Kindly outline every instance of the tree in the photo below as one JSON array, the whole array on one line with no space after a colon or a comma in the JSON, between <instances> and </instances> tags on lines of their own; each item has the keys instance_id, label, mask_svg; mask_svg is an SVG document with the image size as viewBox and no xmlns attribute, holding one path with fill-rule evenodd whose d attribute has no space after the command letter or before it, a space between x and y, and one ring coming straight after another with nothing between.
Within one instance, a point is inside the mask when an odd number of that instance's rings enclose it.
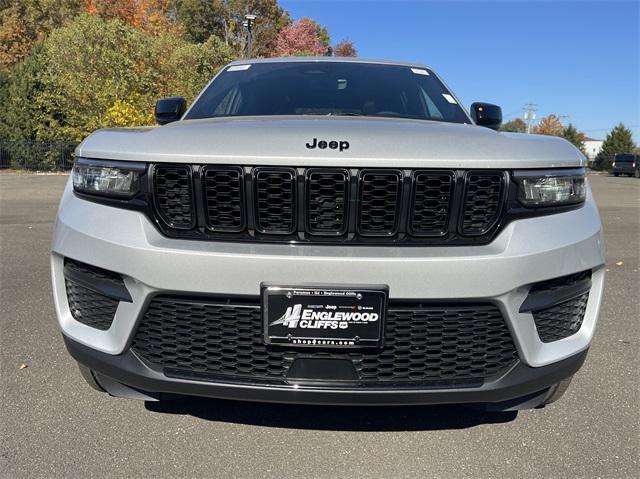
<instances>
[{"instance_id":1,"label":"tree","mask_svg":"<svg viewBox=\"0 0 640 479\"><path fill-rule=\"evenodd\" d=\"M82 0L22 0L12 2L0 11L0 68L7 71L27 56L35 43L44 39L51 31L65 24L79 13Z\"/></svg>"},{"instance_id":2,"label":"tree","mask_svg":"<svg viewBox=\"0 0 640 479\"><path fill-rule=\"evenodd\" d=\"M523 120L519 118L515 118L503 124L500 128L501 131L510 132L525 133L527 130L527 125Z\"/></svg>"},{"instance_id":3,"label":"tree","mask_svg":"<svg viewBox=\"0 0 640 479\"><path fill-rule=\"evenodd\" d=\"M226 14L224 2L208 0L176 0L175 5L176 21L183 26L185 36L191 41L195 43L201 43L207 40L210 36L215 35L224 38L224 32L223 21Z\"/></svg>"},{"instance_id":4,"label":"tree","mask_svg":"<svg viewBox=\"0 0 640 479\"><path fill-rule=\"evenodd\" d=\"M121 22L132 26L142 31L156 36L166 32L179 32L180 28L170 16L170 0L85 0L84 10L88 13L97 15L107 20L117 19Z\"/></svg>"},{"instance_id":5,"label":"tree","mask_svg":"<svg viewBox=\"0 0 640 479\"><path fill-rule=\"evenodd\" d=\"M347 39L342 39L333 49L333 55L341 57L357 57L357 52L355 46L353 42Z\"/></svg>"},{"instance_id":6,"label":"tree","mask_svg":"<svg viewBox=\"0 0 640 479\"><path fill-rule=\"evenodd\" d=\"M564 128L558 116L551 114L541 119L540 123L534 128L534 133L542 135L561 136Z\"/></svg>"},{"instance_id":7,"label":"tree","mask_svg":"<svg viewBox=\"0 0 640 479\"><path fill-rule=\"evenodd\" d=\"M310 18L305 17L282 29L277 38L275 53L279 56L316 56L325 55L329 49L323 42L323 40L319 34L318 24Z\"/></svg>"},{"instance_id":8,"label":"tree","mask_svg":"<svg viewBox=\"0 0 640 479\"><path fill-rule=\"evenodd\" d=\"M190 44L179 35L169 32L155 37L116 20L106 21L95 15L82 14L66 26L55 30L16 68L9 85L11 101L8 106L13 138L44 140L69 140L78 141L97 128L112 126L133 126L152 122L153 105L158 97L169 95L182 95L191 100L221 66L231 59L231 51L218 40L214 39L202 44Z\"/></svg>"},{"instance_id":9,"label":"tree","mask_svg":"<svg viewBox=\"0 0 640 479\"><path fill-rule=\"evenodd\" d=\"M585 137L584 133L578 131L572 123L569 123L563 130L561 136L567 140L575 146L585 155L584 144Z\"/></svg>"},{"instance_id":10,"label":"tree","mask_svg":"<svg viewBox=\"0 0 640 479\"><path fill-rule=\"evenodd\" d=\"M595 162L596 167L600 169L611 169L614 156L619 153L632 153L636 147L633 141L631 130L620 123L611 130L603 143L602 148L596 157Z\"/></svg>"}]
</instances>

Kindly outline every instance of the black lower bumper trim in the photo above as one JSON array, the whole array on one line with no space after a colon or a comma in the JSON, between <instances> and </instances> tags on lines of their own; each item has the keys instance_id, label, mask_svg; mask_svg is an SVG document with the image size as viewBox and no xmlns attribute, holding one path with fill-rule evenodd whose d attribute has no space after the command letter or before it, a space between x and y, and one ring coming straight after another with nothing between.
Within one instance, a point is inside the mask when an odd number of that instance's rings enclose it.
<instances>
[{"instance_id":1,"label":"black lower bumper trim","mask_svg":"<svg viewBox=\"0 0 640 479\"><path fill-rule=\"evenodd\" d=\"M564 360L542 367L535 368L519 363L498 379L475 388L420 389L406 388L349 388L302 386L274 386L200 381L170 378L146 365L131 351L118 355L110 355L85 346L65 336L66 347L74 359L86 367L119 383L143 392L199 396L226 399L268 402L307 404L360 405L386 405L478 403L492 403L512 400L542 391L577 372L586 358L587 349Z\"/></svg>"}]
</instances>

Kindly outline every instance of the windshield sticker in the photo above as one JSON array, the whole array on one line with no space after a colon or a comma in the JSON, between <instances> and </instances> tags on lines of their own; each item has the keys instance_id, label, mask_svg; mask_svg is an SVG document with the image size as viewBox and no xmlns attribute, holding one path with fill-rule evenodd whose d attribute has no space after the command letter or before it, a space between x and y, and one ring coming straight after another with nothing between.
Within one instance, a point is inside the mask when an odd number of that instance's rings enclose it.
<instances>
[{"instance_id":1,"label":"windshield sticker","mask_svg":"<svg viewBox=\"0 0 640 479\"><path fill-rule=\"evenodd\" d=\"M422 75L429 76L429 74L427 70L418 68L411 68L411 71L416 74Z\"/></svg>"},{"instance_id":2,"label":"windshield sticker","mask_svg":"<svg viewBox=\"0 0 640 479\"><path fill-rule=\"evenodd\" d=\"M251 64L248 64L244 65L238 65L230 66L227 70L227 72L238 71L243 71L249 69L251 66Z\"/></svg>"},{"instance_id":3,"label":"windshield sticker","mask_svg":"<svg viewBox=\"0 0 640 479\"><path fill-rule=\"evenodd\" d=\"M449 103L453 104L457 104L457 101L449 94L443 93L442 95Z\"/></svg>"}]
</instances>

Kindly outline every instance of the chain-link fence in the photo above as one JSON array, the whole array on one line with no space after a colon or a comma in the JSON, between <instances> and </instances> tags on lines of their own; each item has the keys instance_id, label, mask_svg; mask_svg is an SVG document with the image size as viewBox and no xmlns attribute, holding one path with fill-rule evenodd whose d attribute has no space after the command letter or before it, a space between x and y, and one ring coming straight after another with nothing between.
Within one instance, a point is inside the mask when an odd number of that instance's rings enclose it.
<instances>
[{"instance_id":1,"label":"chain-link fence","mask_svg":"<svg viewBox=\"0 0 640 479\"><path fill-rule=\"evenodd\" d=\"M13 168L45 171L68 170L73 166L74 158L74 153L77 143L65 141L44 141L22 140L12 141L0 139L0 169Z\"/></svg>"}]
</instances>

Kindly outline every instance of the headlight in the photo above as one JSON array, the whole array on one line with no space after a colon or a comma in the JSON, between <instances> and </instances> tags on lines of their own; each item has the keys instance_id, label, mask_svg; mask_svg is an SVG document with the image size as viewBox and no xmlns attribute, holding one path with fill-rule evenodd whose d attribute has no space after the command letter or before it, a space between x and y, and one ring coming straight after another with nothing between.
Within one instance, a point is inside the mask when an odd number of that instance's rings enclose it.
<instances>
[{"instance_id":1,"label":"headlight","mask_svg":"<svg viewBox=\"0 0 640 479\"><path fill-rule=\"evenodd\" d=\"M586 197L585 169L577 170L558 170L536 171L514 171L514 177L519 184L518 193L518 200L526 207L544 207L570 205L584 202Z\"/></svg>"},{"instance_id":2,"label":"headlight","mask_svg":"<svg viewBox=\"0 0 640 479\"><path fill-rule=\"evenodd\" d=\"M91 194L121 198L128 198L134 196L139 190L139 182L141 174L145 171L146 165L142 163L97 160L79 159L74 165L72 174L74 190L82 193Z\"/></svg>"}]
</instances>

